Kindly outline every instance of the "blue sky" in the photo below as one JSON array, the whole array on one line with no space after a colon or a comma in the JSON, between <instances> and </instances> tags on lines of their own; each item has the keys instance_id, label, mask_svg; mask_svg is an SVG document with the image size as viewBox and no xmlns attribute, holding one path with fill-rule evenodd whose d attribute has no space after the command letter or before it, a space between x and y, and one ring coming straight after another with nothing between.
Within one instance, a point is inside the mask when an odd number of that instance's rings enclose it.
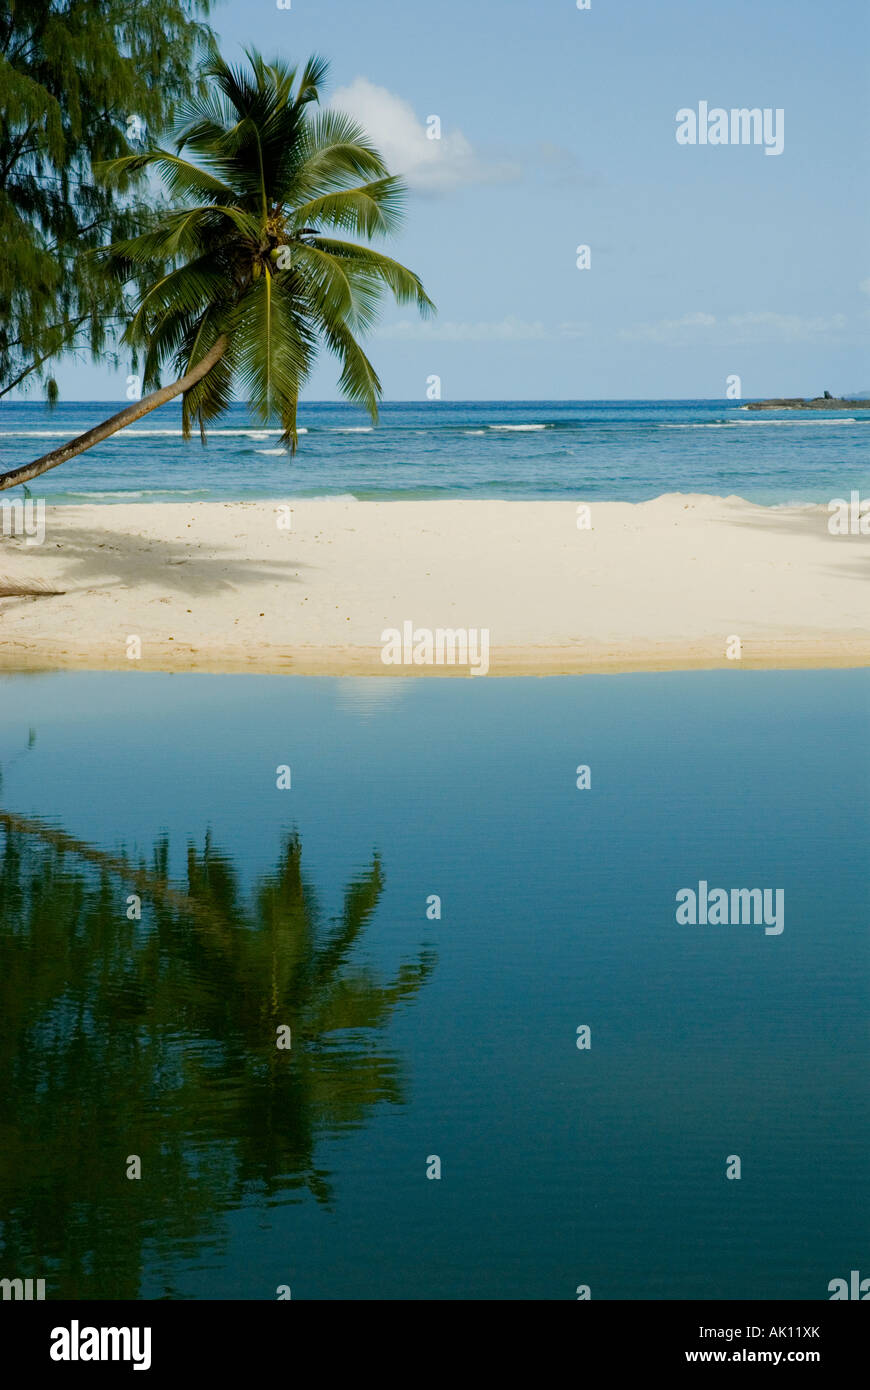
<instances>
[{"instance_id":1,"label":"blue sky","mask_svg":"<svg viewBox=\"0 0 870 1390\"><path fill-rule=\"evenodd\" d=\"M870 390L870 201L866 169L870 24L866 0L660 0L593 0L585 11L572 0L298 0L280 11L275 0L222 0L212 15L227 57L250 45L295 61L319 50L333 63L327 96L360 115L412 188L404 230L389 249L421 275L440 312L428 327L390 305L368 347L390 399L424 399L429 375L440 375L444 399L712 398L725 394L726 376L739 374L744 396ZM704 101L712 107L783 108L784 151L770 157L759 145L681 146L676 142L676 112ZM101 367L70 364L57 373L65 399L124 399L124 378ZM306 393L309 399L337 398L335 363L326 357ZM427 140L424 125L431 114L441 118L441 140ZM577 270L576 247L591 247L591 267Z\"/></svg>"}]
</instances>

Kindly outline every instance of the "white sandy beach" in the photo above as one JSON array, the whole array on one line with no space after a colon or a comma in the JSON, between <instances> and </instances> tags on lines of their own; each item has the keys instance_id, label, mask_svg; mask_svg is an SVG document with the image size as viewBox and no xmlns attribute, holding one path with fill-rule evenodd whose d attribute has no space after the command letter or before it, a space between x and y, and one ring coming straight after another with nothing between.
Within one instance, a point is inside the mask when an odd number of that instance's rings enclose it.
<instances>
[{"instance_id":1,"label":"white sandy beach","mask_svg":"<svg viewBox=\"0 0 870 1390\"><path fill-rule=\"evenodd\" d=\"M577 529L576 503L477 501L356 502L342 499L292 502L292 529L278 529L278 502L48 506L43 544L0 535L0 621L0 667L11 669L60 668L243 671L469 676L468 666L384 666L381 633L409 621L416 627L489 629L491 674L751 667L861 666L870 664L870 555L867 538L830 536L826 507L764 508L733 498L671 494L643 504L590 503L592 530ZM742 639L742 660L728 660L725 645L733 635ZM127 638L141 638L141 660L127 657Z\"/></svg>"}]
</instances>

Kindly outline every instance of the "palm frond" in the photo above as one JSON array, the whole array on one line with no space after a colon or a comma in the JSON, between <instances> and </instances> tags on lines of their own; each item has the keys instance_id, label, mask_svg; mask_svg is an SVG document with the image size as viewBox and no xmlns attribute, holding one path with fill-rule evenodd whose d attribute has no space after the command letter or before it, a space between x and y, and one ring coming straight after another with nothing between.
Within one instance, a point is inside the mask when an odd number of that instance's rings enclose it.
<instances>
[{"instance_id":1,"label":"palm frond","mask_svg":"<svg viewBox=\"0 0 870 1390\"><path fill-rule=\"evenodd\" d=\"M396 231L400 221L406 192L405 186L399 178L392 176L354 188L344 189L307 201L294 209L292 221L295 228L301 229L313 223L322 223L368 237L391 234Z\"/></svg>"},{"instance_id":2,"label":"palm frond","mask_svg":"<svg viewBox=\"0 0 870 1390\"><path fill-rule=\"evenodd\" d=\"M396 261L369 247L317 236L310 243L311 247L324 252L342 262L347 272L349 267L382 282L390 289L398 303L415 303L422 317L427 317L435 311L435 305L426 293L418 276Z\"/></svg>"},{"instance_id":3,"label":"palm frond","mask_svg":"<svg viewBox=\"0 0 870 1390\"><path fill-rule=\"evenodd\" d=\"M232 403L232 388L233 370L237 355L237 347L233 333L234 315L222 308L208 309L199 319L191 324L180 345L175 364L179 376L183 376L205 356L222 334L227 335L229 347L221 359L206 375L182 396L182 430L184 439L190 438L192 421L199 421L202 435L205 420L216 418L227 410Z\"/></svg>"},{"instance_id":4,"label":"palm frond","mask_svg":"<svg viewBox=\"0 0 870 1390\"><path fill-rule=\"evenodd\" d=\"M129 174L152 168L161 175L170 193L175 196L192 197L233 197L233 189L226 183L195 164L159 147L152 150L104 162L94 167L95 176L106 182L116 182Z\"/></svg>"},{"instance_id":5,"label":"palm frond","mask_svg":"<svg viewBox=\"0 0 870 1390\"><path fill-rule=\"evenodd\" d=\"M281 195L291 204L308 200L356 183L389 177L389 172L380 154L368 140L361 126L349 116L333 110L324 110L306 122L288 164L288 182Z\"/></svg>"},{"instance_id":6,"label":"palm frond","mask_svg":"<svg viewBox=\"0 0 870 1390\"><path fill-rule=\"evenodd\" d=\"M195 208L185 208L166 215L160 225L131 238L122 239L105 248L100 254L107 259L118 257L139 264L167 260L186 255L198 255L206 247L229 230L228 223L245 239L255 244L259 238L261 224L255 217L237 207L202 206Z\"/></svg>"},{"instance_id":7,"label":"palm frond","mask_svg":"<svg viewBox=\"0 0 870 1390\"><path fill-rule=\"evenodd\" d=\"M326 79L329 69L329 61L318 54L312 54L307 61L298 85L296 99L297 107L310 102L319 100L319 91Z\"/></svg>"},{"instance_id":8,"label":"palm frond","mask_svg":"<svg viewBox=\"0 0 870 1390\"><path fill-rule=\"evenodd\" d=\"M381 383L373 366L347 326L343 324L336 324L323 330L325 340L332 351L338 356L342 363L339 386L345 398L362 405L368 410L373 423L378 420L378 403L382 393Z\"/></svg>"},{"instance_id":9,"label":"palm frond","mask_svg":"<svg viewBox=\"0 0 870 1390\"><path fill-rule=\"evenodd\" d=\"M238 351L240 383L244 386L249 407L254 415L264 422L276 416L282 421L287 442L295 449L295 415L299 394L310 373L317 345L316 335L296 306L292 292L279 278L267 273L252 284L239 306L234 339Z\"/></svg>"},{"instance_id":10,"label":"palm frond","mask_svg":"<svg viewBox=\"0 0 870 1390\"><path fill-rule=\"evenodd\" d=\"M198 260L178 267L164 276L142 297L136 312L125 334L125 340L131 343L148 342L154 325L159 322L163 311L194 316L219 303L226 292L226 277L221 267L215 264L212 257L206 256Z\"/></svg>"}]
</instances>

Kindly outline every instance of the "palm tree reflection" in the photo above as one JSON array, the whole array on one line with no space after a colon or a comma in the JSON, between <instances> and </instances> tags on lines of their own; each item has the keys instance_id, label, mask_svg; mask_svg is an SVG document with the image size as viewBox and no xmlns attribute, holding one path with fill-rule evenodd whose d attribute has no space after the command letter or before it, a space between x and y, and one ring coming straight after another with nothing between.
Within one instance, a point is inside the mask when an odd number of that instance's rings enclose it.
<instances>
[{"instance_id":1,"label":"palm tree reflection","mask_svg":"<svg viewBox=\"0 0 870 1390\"><path fill-rule=\"evenodd\" d=\"M202 850L189 846L185 889L169 880L169 844L158 841L150 865L103 851L42 822L0 811L3 839L0 884L0 1065L5 1082L0 1099L0 1273L35 1270L48 1280L49 1296L134 1298L142 1295L143 1270L169 1294L177 1261L203 1257L204 1247L222 1241L223 1212L256 1199L266 1206L303 1199L305 1190L326 1205L332 1200L329 1175L317 1162L318 1139L362 1125L378 1102L402 1102L399 1059L383 1046L382 1031L396 1009L413 998L435 964L427 950L385 982L353 957L384 888L383 869L378 855L348 883L338 918L326 922L303 872L300 839L288 835L275 868L246 896L234 864L206 837ZM142 1159L142 1180L127 1180L125 1159L135 1153ZM291 1027L292 1050L275 1046L280 1025ZM127 899L141 897L141 920L127 920Z\"/></svg>"}]
</instances>

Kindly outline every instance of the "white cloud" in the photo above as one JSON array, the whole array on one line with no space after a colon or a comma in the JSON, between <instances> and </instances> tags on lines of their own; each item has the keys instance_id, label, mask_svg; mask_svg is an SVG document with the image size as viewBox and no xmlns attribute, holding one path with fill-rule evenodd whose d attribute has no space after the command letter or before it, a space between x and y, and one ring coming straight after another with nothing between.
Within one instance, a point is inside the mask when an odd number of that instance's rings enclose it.
<instances>
[{"instance_id":1,"label":"white cloud","mask_svg":"<svg viewBox=\"0 0 870 1390\"><path fill-rule=\"evenodd\" d=\"M645 341L661 343L673 343L686 340L687 336L685 330L689 329L714 326L716 322L715 316L701 312L686 314L678 319L664 319L655 323L637 325L632 328L621 330L618 336L626 341Z\"/></svg>"},{"instance_id":2,"label":"white cloud","mask_svg":"<svg viewBox=\"0 0 870 1390\"><path fill-rule=\"evenodd\" d=\"M794 342L809 341L841 332L847 325L846 315L836 314L828 318L803 318L797 315L786 315L770 312L730 315L727 323L738 332L745 332L748 339L756 337L769 338L773 341Z\"/></svg>"},{"instance_id":3,"label":"white cloud","mask_svg":"<svg viewBox=\"0 0 870 1390\"><path fill-rule=\"evenodd\" d=\"M703 342L723 346L755 342L807 342L836 336L847 327L846 315L838 314L825 318L804 318L800 316L765 311L730 315L722 319L707 313L699 312L687 314L678 319L666 319L621 330L618 336L625 341L649 342L677 346Z\"/></svg>"},{"instance_id":4,"label":"white cloud","mask_svg":"<svg viewBox=\"0 0 870 1390\"><path fill-rule=\"evenodd\" d=\"M868 278L859 283L859 289L863 294L870 295L870 278Z\"/></svg>"},{"instance_id":5,"label":"white cloud","mask_svg":"<svg viewBox=\"0 0 870 1390\"><path fill-rule=\"evenodd\" d=\"M498 321L483 321L475 323L429 321L423 322L408 320L385 326L377 331L377 338L402 341L479 342L499 342L540 341L583 336L589 325L568 321L554 326L547 326L542 321L528 322L511 315Z\"/></svg>"},{"instance_id":6,"label":"white cloud","mask_svg":"<svg viewBox=\"0 0 870 1390\"><path fill-rule=\"evenodd\" d=\"M360 123L383 156L391 173L402 175L410 187L426 192L440 193L463 185L512 181L520 177L521 166L507 161L487 161L477 154L460 129L442 130L440 139L429 139L424 120L419 119L411 105L403 99L362 77L357 77L350 85L334 92L330 105L351 115Z\"/></svg>"}]
</instances>

